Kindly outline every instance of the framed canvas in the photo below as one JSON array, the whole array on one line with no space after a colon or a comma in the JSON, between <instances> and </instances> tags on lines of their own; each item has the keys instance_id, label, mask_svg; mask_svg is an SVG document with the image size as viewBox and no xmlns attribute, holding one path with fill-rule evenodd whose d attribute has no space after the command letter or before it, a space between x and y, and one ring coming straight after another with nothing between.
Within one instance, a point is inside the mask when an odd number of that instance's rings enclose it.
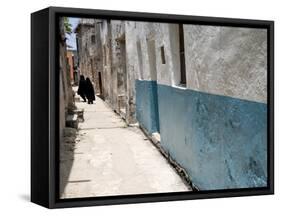
<instances>
[{"instance_id":1,"label":"framed canvas","mask_svg":"<svg viewBox=\"0 0 281 216\"><path fill-rule=\"evenodd\" d=\"M274 194L274 182L273 123L274 110L273 101L274 51L274 21L269 21L163 14L52 7L32 13L31 18L31 184L31 201L40 205L51 208L195 199Z\"/></svg>"}]
</instances>

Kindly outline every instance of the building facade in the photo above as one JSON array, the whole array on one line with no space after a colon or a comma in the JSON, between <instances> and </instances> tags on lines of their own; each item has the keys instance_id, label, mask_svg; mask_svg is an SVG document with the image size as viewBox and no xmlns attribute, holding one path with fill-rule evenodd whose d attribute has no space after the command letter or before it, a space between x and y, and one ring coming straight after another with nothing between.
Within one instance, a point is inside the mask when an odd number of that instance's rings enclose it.
<instances>
[{"instance_id":1,"label":"building facade","mask_svg":"<svg viewBox=\"0 0 281 216\"><path fill-rule=\"evenodd\" d=\"M184 168L189 175L194 185L203 190L234 188L263 187L267 185L267 67L267 35L266 30L251 28L242 28L141 22L106 20L92 20L91 27L87 25L83 31L90 32L82 36L78 32L79 61L81 74L93 74L93 82L104 100L130 124L138 122L140 126L150 134L159 133L161 137L161 145L168 155ZM90 43L93 34L97 44ZM80 30L86 22L82 18ZM92 69L89 65L95 65Z\"/></svg>"},{"instance_id":2,"label":"building facade","mask_svg":"<svg viewBox=\"0 0 281 216\"><path fill-rule=\"evenodd\" d=\"M60 90L60 96L59 94L60 102L60 137L61 139L63 135L63 131L66 126L66 119L69 113L70 112L75 109L73 94L72 88L71 85L71 72L69 62L69 55L67 51L66 40L64 26L64 21L62 18L59 23L60 27L60 31L59 54L60 83L59 82Z\"/></svg>"},{"instance_id":3,"label":"building facade","mask_svg":"<svg viewBox=\"0 0 281 216\"><path fill-rule=\"evenodd\" d=\"M78 65L78 61L77 52L76 50L72 50L68 49L67 52L67 60L70 73L70 78L72 86L73 85L77 85L78 83L79 76Z\"/></svg>"},{"instance_id":4,"label":"building facade","mask_svg":"<svg viewBox=\"0 0 281 216\"><path fill-rule=\"evenodd\" d=\"M84 75L84 76L89 78L94 84L96 94L102 94L101 74L104 68L101 68L102 64L102 56L99 55L101 47L100 38L96 37L96 35L99 35L99 25L98 20L90 19L81 19L75 31L76 33L77 41L78 65L80 71L80 75Z\"/></svg>"}]
</instances>

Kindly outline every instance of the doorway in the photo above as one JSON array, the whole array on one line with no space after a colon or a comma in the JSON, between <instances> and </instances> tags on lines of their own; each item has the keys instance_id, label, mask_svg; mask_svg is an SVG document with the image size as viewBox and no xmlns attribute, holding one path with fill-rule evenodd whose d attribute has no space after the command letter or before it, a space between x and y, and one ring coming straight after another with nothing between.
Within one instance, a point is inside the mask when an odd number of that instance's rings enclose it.
<instances>
[{"instance_id":1,"label":"doorway","mask_svg":"<svg viewBox=\"0 0 281 216\"><path fill-rule=\"evenodd\" d=\"M125 34L123 34L119 39L118 37L117 44L118 45L120 52L119 59L119 63L117 77L118 99L118 110L122 118L126 119L126 114L127 90L127 80L126 61L126 51Z\"/></svg>"},{"instance_id":2,"label":"doorway","mask_svg":"<svg viewBox=\"0 0 281 216\"><path fill-rule=\"evenodd\" d=\"M99 84L100 96L103 100L103 90L102 81L102 77L101 72L98 72L98 78Z\"/></svg>"},{"instance_id":3,"label":"doorway","mask_svg":"<svg viewBox=\"0 0 281 216\"><path fill-rule=\"evenodd\" d=\"M186 74L185 57L184 41L184 37L183 24L179 24L179 40L180 56L180 74L181 72L180 81L180 85L185 86L186 86Z\"/></svg>"},{"instance_id":4,"label":"doorway","mask_svg":"<svg viewBox=\"0 0 281 216\"><path fill-rule=\"evenodd\" d=\"M159 120L158 101L157 81L157 76L156 59L156 55L155 40L148 40L147 43L148 56L149 62L149 66L151 82L151 119L154 123L151 124L154 125L154 132L156 132L160 133Z\"/></svg>"}]
</instances>

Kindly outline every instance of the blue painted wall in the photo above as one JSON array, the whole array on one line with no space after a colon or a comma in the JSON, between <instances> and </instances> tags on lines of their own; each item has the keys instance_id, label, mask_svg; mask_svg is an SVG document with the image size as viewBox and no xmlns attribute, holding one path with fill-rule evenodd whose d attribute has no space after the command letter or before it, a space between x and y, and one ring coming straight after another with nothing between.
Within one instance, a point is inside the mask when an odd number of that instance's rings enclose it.
<instances>
[{"instance_id":1,"label":"blue painted wall","mask_svg":"<svg viewBox=\"0 0 281 216\"><path fill-rule=\"evenodd\" d=\"M265 104L199 92L191 90L185 90L163 85L158 85L158 93L160 124L161 144L166 151L180 164L184 167L189 174L193 183L203 190L234 188L262 187L267 185L267 105Z\"/></svg>"},{"instance_id":2,"label":"blue painted wall","mask_svg":"<svg viewBox=\"0 0 281 216\"><path fill-rule=\"evenodd\" d=\"M164 85L159 85L154 81L142 81L136 80L136 87L137 115L138 122L151 133L160 129L161 139L161 145L189 174L193 183L202 190L224 189L231 188L263 187L267 185L267 105L265 104L223 96L209 94L186 89L186 90L176 88Z\"/></svg>"},{"instance_id":3,"label":"blue painted wall","mask_svg":"<svg viewBox=\"0 0 281 216\"><path fill-rule=\"evenodd\" d=\"M136 80L135 86L136 90L136 116L138 121L140 125L146 129L150 134L154 132L159 131L159 119L158 108L157 89L157 85L156 81L155 81Z\"/></svg>"}]
</instances>

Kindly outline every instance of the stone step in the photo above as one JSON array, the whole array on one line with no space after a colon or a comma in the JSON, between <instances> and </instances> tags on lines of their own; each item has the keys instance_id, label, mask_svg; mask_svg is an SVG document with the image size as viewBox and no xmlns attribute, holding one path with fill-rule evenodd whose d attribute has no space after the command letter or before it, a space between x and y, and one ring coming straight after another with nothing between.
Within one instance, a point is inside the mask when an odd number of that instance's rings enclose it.
<instances>
[{"instance_id":1,"label":"stone step","mask_svg":"<svg viewBox=\"0 0 281 216\"><path fill-rule=\"evenodd\" d=\"M66 118L66 127L69 127L77 129L78 127L78 115L76 114L69 114Z\"/></svg>"},{"instance_id":2,"label":"stone step","mask_svg":"<svg viewBox=\"0 0 281 216\"><path fill-rule=\"evenodd\" d=\"M78 120L80 122L84 122L84 109L77 109L72 112L75 114L77 114Z\"/></svg>"},{"instance_id":3,"label":"stone step","mask_svg":"<svg viewBox=\"0 0 281 216\"><path fill-rule=\"evenodd\" d=\"M80 102L81 99L79 95L75 95L74 98L75 103L76 102Z\"/></svg>"}]
</instances>

